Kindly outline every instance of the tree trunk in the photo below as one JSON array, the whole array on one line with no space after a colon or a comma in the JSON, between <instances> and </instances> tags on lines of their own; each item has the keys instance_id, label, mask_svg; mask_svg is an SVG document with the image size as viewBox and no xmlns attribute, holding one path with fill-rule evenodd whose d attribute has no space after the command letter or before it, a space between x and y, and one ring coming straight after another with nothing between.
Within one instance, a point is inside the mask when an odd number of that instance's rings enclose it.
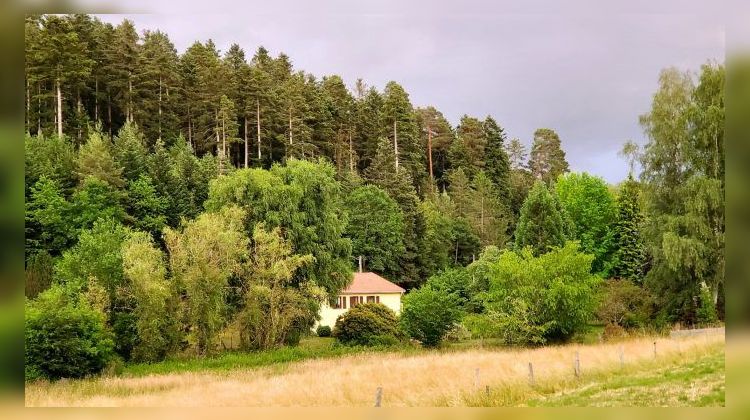
<instances>
[{"instance_id":1,"label":"tree trunk","mask_svg":"<svg viewBox=\"0 0 750 420\"><path fill-rule=\"evenodd\" d=\"M62 106L61 85L60 78L56 78L56 85L57 107L57 129L58 137L62 138L63 134L62 121Z\"/></svg>"},{"instance_id":2,"label":"tree trunk","mask_svg":"<svg viewBox=\"0 0 750 420\"><path fill-rule=\"evenodd\" d=\"M80 89L78 88L77 87L76 92L77 100L76 98L77 120L77 136L79 144L80 144L82 131L80 123L81 108L81 104Z\"/></svg>"},{"instance_id":3,"label":"tree trunk","mask_svg":"<svg viewBox=\"0 0 750 420\"><path fill-rule=\"evenodd\" d=\"M394 145L395 163L395 167L398 172L399 164L398 146L397 135L397 123L395 119L394 120L393 124L394 140Z\"/></svg>"},{"instance_id":4,"label":"tree trunk","mask_svg":"<svg viewBox=\"0 0 750 420\"><path fill-rule=\"evenodd\" d=\"M37 83L38 92L37 123L37 129L38 127L37 135L42 132L41 131L41 83Z\"/></svg>"},{"instance_id":5,"label":"tree trunk","mask_svg":"<svg viewBox=\"0 0 750 420\"><path fill-rule=\"evenodd\" d=\"M245 116L244 119L244 167L248 169L248 129L247 116Z\"/></svg>"},{"instance_id":6,"label":"tree trunk","mask_svg":"<svg viewBox=\"0 0 750 420\"><path fill-rule=\"evenodd\" d=\"M98 103L98 77L96 77L95 80L95 95L94 99L95 105L95 121L97 122L99 121L99 117L98 112L99 114Z\"/></svg>"},{"instance_id":7,"label":"tree trunk","mask_svg":"<svg viewBox=\"0 0 750 420\"><path fill-rule=\"evenodd\" d=\"M133 121L133 117L132 112L133 114L132 105L132 81L129 75L128 85L129 83L128 92L128 100L127 111L127 115L126 119L128 123Z\"/></svg>"},{"instance_id":8,"label":"tree trunk","mask_svg":"<svg viewBox=\"0 0 750 420\"><path fill-rule=\"evenodd\" d=\"M349 154L350 172L354 172L353 148L352 137L351 128L349 131Z\"/></svg>"},{"instance_id":9,"label":"tree trunk","mask_svg":"<svg viewBox=\"0 0 750 420\"><path fill-rule=\"evenodd\" d=\"M260 118L260 114L259 99L256 99L256 114L257 136L257 142L258 162L260 168L261 164L261 133Z\"/></svg>"},{"instance_id":10,"label":"tree trunk","mask_svg":"<svg viewBox=\"0 0 750 420\"><path fill-rule=\"evenodd\" d=\"M290 107L289 110L289 135L290 145L293 145L293 137L292 118L292 107Z\"/></svg>"},{"instance_id":11,"label":"tree trunk","mask_svg":"<svg viewBox=\"0 0 750 420\"><path fill-rule=\"evenodd\" d=\"M158 125L158 139L161 140L162 136L162 79L160 74L159 80L159 84L158 105L158 114L159 118Z\"/></svg>"},{"instance_id":12,"label":"tree trunk","mask_svg":"<svg viewBox=\"0 0 750 420\"><path fill-rule=\"evenodd\" d=\"M433 168L432 151L432 133L431 129L428 124L427 131L428 129L428 152L429 170L430 180L434 182Z\"/></svg>"},{"instance_id":13,"label":"tree trunk","mask_svg":"<svg viewBox=\"0 0 750 420\"><path fill-rule=\"evenodd\" d=\"M111 98L109 92L107 92L107 96L108 114L109 137L112 138L112 117Z\"/></svg>"}]
</instances>

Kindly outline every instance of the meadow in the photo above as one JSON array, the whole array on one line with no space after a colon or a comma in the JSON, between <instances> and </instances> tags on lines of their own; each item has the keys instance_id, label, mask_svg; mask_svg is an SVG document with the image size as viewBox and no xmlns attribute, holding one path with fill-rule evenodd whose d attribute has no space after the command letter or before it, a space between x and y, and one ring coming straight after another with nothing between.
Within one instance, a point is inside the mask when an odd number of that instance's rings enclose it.
<instances>
[{"instance_id":1,"label":"meadow","mask_svg":"<svg viewBox=\"0 0 750 420\"><path fill-rule=\"evenodd\" d=\"M382 388L382 406L685 406L724 406L724 337L723 333L681 338L644 337L609 343L575 344L516 349L491 347L466 349L448 346L440 350L397 349L366 350L336 346L327 341L315 340L305 343L294 353L287 349L256 353L227 355L201 361L167 361L151 365L131 365L118 375L79 380L37 381L26 384L26 406L373 406L378 386ZM580 361L580 376L573 374L576 351ZM533 364L534 378L531 384L528 363Z\"/></svg>"}]
</instances>

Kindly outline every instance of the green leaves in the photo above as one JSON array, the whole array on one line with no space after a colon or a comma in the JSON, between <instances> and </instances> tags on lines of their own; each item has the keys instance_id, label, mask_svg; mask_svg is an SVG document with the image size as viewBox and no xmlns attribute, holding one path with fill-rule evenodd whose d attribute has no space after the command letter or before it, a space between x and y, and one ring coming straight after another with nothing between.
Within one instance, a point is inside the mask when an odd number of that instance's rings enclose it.
<instances>
[{"instance_id":1,"label":"green leaves","mask_svg":"<svg viewBox=\"0 0 750 420\"><path fill-rule=\"evenodd\" d=\"M567 239L572 239L570 222L567 215L555 195L551 194L543 182L537 181L523 204L515 233L515 245L518 250L529 247L538 255L548 251L550 247L562 246Z\"/></svg>"},{"instance_id":2,"label":"green leaves","mask_svg":"<svg viewBox=\"0 0 750 420\"><path fill-rule=\"evenodd\" d=\"M368 185L356 189L345 199L345 205L349 215L349 222L347 228L347 236L352 239L352 256L363 256L368 269L384 274L391 279L399 270L398 262L405 249L403 241L404 233L404 219L403 214L396 201L389 197L387 193L376 186Z\"/></svg>"},{"instance_id":3,"label":"green leaves","mask_svg":"<svg viewBox=\"0 0 750 420\"><path fill-rule=\"evenodd\" d=\"M579 252L578 243L569 242L560 248L555 248L545 254L535 257L528 248L518 252L504 251L495 262L489 262L486 272L489 280L489 290L483 295L485 311L490 318L498 322L495 326L508 343L541 343L553 339L565 339L586 327L596 308L595 289L601 280L590 273L593 256Z\"/></svg>"},{"instance_id":4,"label":"green leaves","mask_svg":"<svg viewBox=\"0 0 750 420\"><path fill-rule=\"evenodd\" d=\"M583 252L595 255L595 259L592 265L592 270L596 273L601 273L604 278L608 276L612 258L614 235L613 228L616 218L616 206L607 186L603 179L584 173L570 173L559 177L555 185L555 192L566 213L571 219L573 230L573 237L579 241Z\"/></svg>"},{"instance_id":5,"label":"green leaves","mask_svg":"<svg viewBox=\"0 0 750 420\"><path fill-rule=\"evenodd\" d=\"M459 306L459 296L448 291L436 289L429 284L408 293L403 299L403 308L401 316L401 324L404 330L413 338L420 341L424 347L433 347L439 345L444 335L448 332L455 322L459 320L462 312Z\"/></svg>"}]
</instances>

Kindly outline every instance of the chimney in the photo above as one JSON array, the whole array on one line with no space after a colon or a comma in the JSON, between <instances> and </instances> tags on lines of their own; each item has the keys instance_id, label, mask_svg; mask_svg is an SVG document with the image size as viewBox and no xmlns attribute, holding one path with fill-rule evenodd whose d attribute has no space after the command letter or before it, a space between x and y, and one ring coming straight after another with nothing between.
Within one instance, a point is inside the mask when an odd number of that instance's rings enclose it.
<instances>
[{"instance_id":1,"label":"chimney","mask_svg":"<svg viewBox=\"0 0 750 420\"><path fill-rule=\"evenodd\" d=\"M359 271L360 273L363 272L363 262L361 254L358 258L359 262Z\"/></svg>"}]
</instances>

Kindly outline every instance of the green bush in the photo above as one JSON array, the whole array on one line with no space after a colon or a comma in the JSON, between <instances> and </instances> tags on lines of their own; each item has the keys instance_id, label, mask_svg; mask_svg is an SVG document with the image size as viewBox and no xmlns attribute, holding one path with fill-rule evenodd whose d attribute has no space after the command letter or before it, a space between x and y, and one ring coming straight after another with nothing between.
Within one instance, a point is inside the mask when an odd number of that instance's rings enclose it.
<instances>
[{"instance_id":1,"label":"green bush","mask_svg":"<svg viewBox=\"0 0 750 420\"><path fill-rule=\"evenodd\" d=\"M647 289L629 280L619 280L614 279L604 281L599 288L598 295L598 307L596 311L597 318L603 323L617 325L624 328L640 328L650 323L654 310L654 298Z\"/></svg>"},{"instance_id":2,"label":"green bush","mask_svg":"<svg viewBox=\"0 0 750 420\"><path fill-rule=\"evenodd\" d=\"M719 319L717 313L709 288L703 282L700 288L699 303L696 313L697 322L702 326L711 326L716 324Z\"/></svg>"},{"instance_id":3,"label":"green bush","mask_svg":"<svg viewBox=\"0 0 750 420\"><path fill-rule=\"evenodd\" d=\"M404 297L403 308L401 323L408 335L421 342L423 346L430 347L439 345L446 333L450 330L454 323L460 319L462 311L460 309L460 299L456 294L450 293L429 286L425 286L419 289L413 290Z\"/></svg>"},{"instance_id":4,"label":"green bush","mask_svg":"<svg viewBox=\"0 0 750 420\"><path fill-rule=\"evenodd\" d=\"M62 286L56 285L37 296L35 300L27 301L25 309L25 371L27 379L46 378L50 379L67 378L79 378L98 373L105 367L113 354L113 341L109 332L105 329L104 315L93 308L83 300L76 300L70 297Z\"/></svg>"},{"instance_id":5,"label":"green bush","mask_svg":"<svg viewBox=\"0 0 750 420\"><path fill-rule=\"evenodd\" d=\"M489 328L499 334L510 344L539 344L552 340L566 340L576 333L585 329L589 321L593 318L597 303L595 295L596 288L602 280L590 272L593 255L581 253L577 242L568 242L563 248L554 248L549 252L536 257L528 247L521 252L505 251L496 262L490 263L488 268L489 290L483 294L484 308L491 324Z\"/></svg>"},{"instance_id":6,"label":"green bush","mask_svg":"<svg viewBox=\"0 0 750 420\"><path fill-rule=\"evenodd\" d=\"M335 338L344 344L351 345L382 345L385 340L391 340L383 337L392 337L394 342L401 338L401 334L398 327L398 321L394 312L383 304L377 303L365 303L356 306L338 317L332 333Z\"/></svg>"},{"instance_id":7,"label":"green bush","mask_svg":"<svg viewBox=\"0 0 750 420\"><path fill-rule=\"evenodd\" d=\"M325 325L321 325L317 327L316 332L319 338L320 337L330 337L332 333L330 326Z\"/></svg>"}]
</instances>

